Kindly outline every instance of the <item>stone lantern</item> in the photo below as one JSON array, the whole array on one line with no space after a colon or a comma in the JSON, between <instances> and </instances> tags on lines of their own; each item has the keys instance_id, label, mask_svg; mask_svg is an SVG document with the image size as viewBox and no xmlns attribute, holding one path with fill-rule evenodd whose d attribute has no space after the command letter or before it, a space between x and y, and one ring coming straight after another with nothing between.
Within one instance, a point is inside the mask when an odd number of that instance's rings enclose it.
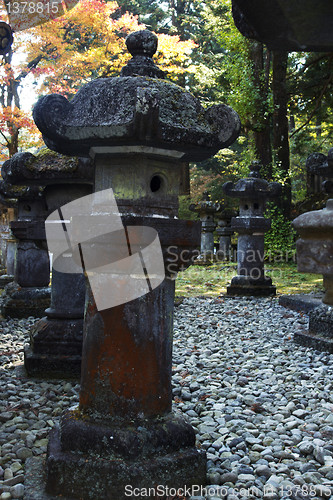
<instances>
[{"instance_id":1,"label":"stone lantern","mask_svg":"<svg viewBox=\"0 0 333 500\"><path fill-rule=\"evenodd\" d=\"M97 306L96 291L92 286L99 277L99 269L85 270L88 278L84 330L80 400L79 407L68 411L62 419L61 426L50 435L47 463L47 492L85 499L126 498L125 485L146 489L158 483L174 487L204 483L206 474L205 454L195 449L195 431L182 417L171 411L172 395L171 384L174 281L170 268L190 265L200 238L200 223L178 220L178 194L188 193L188 162L206 159L236 139L240 125L237 114L229 107L220 105L204 110L197 99L184 89L164 79L164 73L154 65L152 58L157 49L157 36L145 30L130 35L125 42L133 57L118 77L97 79L82 87L70 102L58 95L46 96L39 100L34 110L35 121L49 147L63 154L90 156L94 162L94 196L86 200L91 204L90 216L73 215L73 241L79 242L78 233L91 243L91 255L89 245L81 245L85 265L95 250L100 257L101 268L105 269L109 252L119 252L119 260L103 285L105 306ZM108 299L115 299L122 289L115 277L126 265L130 266L141 255L151 284L136 298L105 309ZM143 227L152 235L157 234L162 248L166 278L160 282L159 275L151 275L148 268L162 257L158 250L148 258L138 232ZM124 272L121 280L130 295L137 291L143 275L142 264L129 276ZM117 220L117 236L104 255L103 238L94 239L93 235L107 230L112 221ZM125 231L127 244L121 247ZM111 203L114 195L118 206ZM186 250L187 261L181 260ZM105 201L110 195L110 204Z\"/></svg>"},{"instance_id":2,"label":"stone lantern","mask_svg":"<svg viewBox=\"0 0 333 500\"><path fill-rule=\"evenodd\" d=\"M221 205L220 209L217 214L217 227L216 231L219 237L219 245L217 255L218 260L232 260L232 255L231 238L235 231L231 227L231 221L233 217L236 217L237 213L233 210Z\"/></svg>"},{"instance_id":3,"label":"stone lantern","mask_svg":"<svg viewBox=\"0 0 333 500\"><path fill-rule=\"evenodd\" d=\"M44 307L39 315L43 317L33 328L30 334L31 340L30 345L25 345L24 358L25 368L29 376L54 377L66 378L80 376L85 295L85 279L82 270L77 273L61 273L52 267L51 294L51 303ZM45 206L43 211L37 211L39 217L40 237L44 242L46 249L45 219L49 213L60 208L64 204L91 193L92 189L92 167L90 161L64 156L44 148L35 156L30 153L18 153L5 163L2 170L4 177L12 182L30 185L31 190L41 189L36 186L43 186L44 202ZM32 230L28 226L27 233Z\"/></svg>"},{"instance_id":4,"label":"stone lantern","mask_svg":"<svg viewBox=\"0 0 333 500\"><path fill-rule=\"evenodd\" d=\"M239 216L232 218L231 225L232 230L238 233L237 259L238 267L238 275L231 279L231 283L227 288L227 295L233 295L262 296L275 295L277 289L272 284L271 278L265 276L264 267L264 235L270 228L272 222L264 217L265 203L267 199L277 196L281 191L281 185L277 183L269 183L260 177L260 167L258 163L254 162L251 166L251 170L248 178L242 179L233 186L233 182L228 182L223 185L224 192L228 196L240 199L240 203Z\"/></svg>"},{"instance_id":5,"label":"stone lantern","mask_svg":"<svg viewBox=\"0 0 333 500\"><path fill-rule=\"evenodd\" d=\"M293 224L300 237L297 241L297 267L300 272L322 274L325 291L322 305L309 312L309 332L295 332L294 339L300 344L333 353L333 199L329 199L324 209L305 213L294 219ZM320 176L333 179L333 147L326 155L315 153L308 158L307 164L311 166L312 172ZM323 183L324 190L329 196L333 195L333 182L329 180Z\"/></svg>"},{"instance_id":6,"label":"stone lantern","mask_svg":"<svg viewBox=\"0 0 333 500\"><path fill-rule=\"evenodd\" d=\"M197 212L201 222L201 240L200 255L199 259L210 261L214 258L214 232L216 227L216 223L214 221L214 214L216 214L220 208L220 204L211 201L208 191L205 191L202 196L202 200L195 204L191 204L189 208L192 212Z\"/></svg>"},{"instance_id":7,"label":"stone lantern","mask_svg":"<svg viewBox=\"0 0 333 500\"><path fill-rule=\"evenodd\" d=\"M13 185L4 181L1 186L2 192L8 197L17 199L17 220L11 222L11 230L17 241L15 253L14 274L14 281L6 286L1 303L1 312L3 316L23 318L30 316L40 316L50 302L50 290L48 286L50 279L49 258L47 249L43 242L45 238L43 227L45 216L45 200L41 189L37 186L32 187Z\"/></svg>"},{"instance_id":8,"label":"stone lantern","mask_svg":"<svg viewBox=\"0 0 333 500\"><path fill-rule=\"evenodd\" d=\"M16 245L16 240L10 229L10 222L16 219L17 205L17 198L8 198L2 190L3 183L3 179L0 183L0 203L2 206L2 224L1 241L2 263L6 274L1 274L0 279L0 288L5 288L3 287L14 280L14 264Z\"/></svg>"}]
</instances>

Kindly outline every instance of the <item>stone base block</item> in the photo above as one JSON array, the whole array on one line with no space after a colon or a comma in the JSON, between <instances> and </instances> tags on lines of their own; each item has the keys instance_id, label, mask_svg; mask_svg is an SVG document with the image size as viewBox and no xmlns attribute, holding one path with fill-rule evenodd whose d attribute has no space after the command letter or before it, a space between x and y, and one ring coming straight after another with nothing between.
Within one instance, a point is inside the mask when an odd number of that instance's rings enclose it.
<instances>
[{"instance_id":1,"label":"stone base block","mask_svg":"<svg viewBox=\"0 0 333 500\"><path fill-rule=\"evenodd\" d=\"M34 353L30 345L26 345L24 349L24 364L27 374L32 377L68 379L79 379L81 372L81 355L57 355L55 351L53 354L42 354Z\"/></svg>"},{"instance_id":2,"label":"stone base block","mask_svg":"<svg viewBox=\"0 0 333 500\"><path fill-rule=\"evenodd\" d=\"M5 288L5 292L1 297L1 313L4 317L25 318L30 316L39 317L43 316L45 310L50 304L50 287L37 288L33 287L26 288L20 287L17 283L13 282L8 284Z\"/></svg>"},{"instance_id":3,"label":"stone base block","mask_svg":"<svg viewBox=\"0 0 333 500\"><path fill-rule=\"evenodd\" d=\"M144 500L153 498L152 492L149 488L176 488L182 488L186 486L206 484L206 454L197 450L194 445L195 436L192 427L182 420L171 415L163 418L127 423L118 421L115 425L112 420L108 423L98 424L94 422L85 422L78 411L69 413L62 421L61 428L56 428L51 432L48 449L46 491L53 495L59 494L85 500L123 500L134 497L133 492L135 488L137 498ZM166 498L162 495L158 498Z\"/></svg>"},{"instance_id":4,"label":"stone base block","mask_svg":"<svg viewBox=\"0 0 333 500\"><path fill-rule=\"evenodd\" d=\"M53 378L79 378L81 371L82 343L83 327L83 319L64 319L43 317L33 328L30 332L31 341L30 346L25 346L24 357L24 362L26 370L29 376Z\"/></svg>"},{"instance_id":5,"label":"stone base block","mask_svg":"<svg viewBox=\"0 0 333 500\"><path fill-rule=\"evenodd\" d=\"M256 280L242 276L236 276L231 280L231 284L227 288L227 296L276 296L276 287L272 283L271 279L267 278L260 280Z\"/></svg>"},{"instance_id":6,"label":"stone base block","mask_svg":"<svg viewBox=\"0 0 333 500\"><path fill-rule=\"evenodd\" d=\"M323 294L321 293L316 295L310 294L301 294L287 295L283 295L279 297L279 304L284 307L300 312L304 312L307 314L314 309L322 304L322 300Z\"/></svg>"},{"instance_id":7,"label":"stone base block","mask_svg":"<svg viewBox=\"0 0 333 500\"><path fill-rule=\"evenodd\" d=\"M82 352L83 324L83 317L79 318L66 319L64 318L53 318L43 317L35 325L30 332L31 344L34 354L53 355L76 355L81 356Z\"/></svg>"},{"instance_id":8,"label":"stone base block","mask_svg":"<svg viewBox=\"0 0 333 500\"><path fill-rule=\"evenodd\" d=\"M324 304L309 312L309 331L295 332L294 337L295 342L307 347L312 347L320 351L325 351L333 354L333 308Z\"/></svg>"},{"instance_id":9,"label":"stone base block","mask_svg":"<svg viewBox=\"0 0 333 500\"><path fill-rule=\"evenodd\" d=\"M329 339L319 335L316 333L312 333L308 331L294 332L294 340L296 343L305 347L311 347L319 351L327 352L333 354L333 338Z\"/></svg>"},{"instance_id":10,"label":"stone base block","mask_svg":"<svg viewBox=\"0 0 333 500\"><path fill-rule=\"evenodd\" d=\"M39 457L31 457L26 460L25 465L25 477L24 484L25 488L24 495L24 500L74 500L68 497L60 496L54 496L46 493L45 488L45 475L46 469L45 458Z\"/></svg>"}]
</instances>

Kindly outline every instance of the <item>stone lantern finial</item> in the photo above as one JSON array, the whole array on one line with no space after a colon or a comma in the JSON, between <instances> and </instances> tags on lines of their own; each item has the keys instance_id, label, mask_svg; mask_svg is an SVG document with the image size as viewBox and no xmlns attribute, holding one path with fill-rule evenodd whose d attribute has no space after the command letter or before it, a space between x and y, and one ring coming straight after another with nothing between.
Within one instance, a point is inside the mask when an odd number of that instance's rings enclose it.
<instances>
[{"instance_id":1,"label":"stone lantern finial","mask_svg":"<svg viewBox=\"0 0 333 500\"><path fill-rule=\"evenodd\" d=\"M249 177L257 178L261 178L260 172L261 166L259 162L254 160L250 166L250 172Z\"/></svg>"},{"instance_id":2,"label":"stone lantern finial","mask_svg":"<svg viewBox=\"0 0 333 500\"><path fill-rule=\"evenodd\" d=\"M132 58L126 66L121 70L121 76L146 76L154 78L165 78L165 73L155 65L152 59L153 55L156 53L158 44L158 39L155 34L148 30L141 30L131 33L126 39L126 45L128 50L132 56Z\"/></svg>"}]
</instances>

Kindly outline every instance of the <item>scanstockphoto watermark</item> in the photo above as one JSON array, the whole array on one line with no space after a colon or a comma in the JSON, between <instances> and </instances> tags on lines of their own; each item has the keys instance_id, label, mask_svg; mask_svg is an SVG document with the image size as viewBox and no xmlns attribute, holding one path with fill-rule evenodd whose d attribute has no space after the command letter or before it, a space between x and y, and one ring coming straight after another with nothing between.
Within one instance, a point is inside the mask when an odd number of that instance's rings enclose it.
<instances>
[{"instance_id":1,"label":"scanstockphoto watermark","mask_svg":"<svg viewBox=\"0 0 333 500\"><path fill-rule=\"evenodd\" d=\"M165 485L159 485L152 487L135 487L129 484L125 486L124 493L126 497L133 498L151 497L153 499L159 498L163 499L170 499L178 497L182 498L195 496L220 498L224 500L230 493L241 498L251 498L256 497L258 498L274 496L287 497L301 497L312 498L318 496L327 498L332 497L333 489L325 485L315 485L311 484L297 485L291 484L278 487L269 484L264 486L262 491L256 486L233 488L225 486L206 486L198 485L184 486L180 488L172 487Z\"/></svg>"},{"instance_id":2,"label":"scanstockphoto watermark","mask_svg":"<svg viewBox=\"0 0 333 500\"><path fill-rule=\"evenodd\" d=\"M165 275L163 256L159 238L156 229L146 226L124 226L112 188L77 199L64 205L49 215L45 223L46 237L49 251L53 254L53 270L62 273L85 273L88 278L98 311L121 305L143 296L156 288L163 282Z\"/></svg>"},{"instance_id":3,"label":"scanstockphoto watermark","mask_svg":"<svg viewBox=\"0 0 333 500\"><path fill-rule=\"evenodd\" d=\"M256 263L277 265L283 263L296 262L296 252L291 251L269 252L262 252L258 250L247 249L246 252L241 250L235 251L231 257L226 258L224 251L210 252L201 253L199 249L191 251L184 249L179 252L178 247L174 246L169 246L167 250L167 259L168 263L166 267L169 279L176 279L178 271L187 269L191 264L195 264L196 259L204 256L212 261L219 262L227 261L236 263L238 262L250 264ZM262 272L261 268L253 266L250 271L245 271L252 273L250 277L257 280ZM274 273L283 273L283 270L274 270ZM196 270L190 268L187 272L196 272ZM244 273L239 270L239 274L246 274L244 271ZM226 267L224 270L229 271Z\"/></svg>"}]
</instances>

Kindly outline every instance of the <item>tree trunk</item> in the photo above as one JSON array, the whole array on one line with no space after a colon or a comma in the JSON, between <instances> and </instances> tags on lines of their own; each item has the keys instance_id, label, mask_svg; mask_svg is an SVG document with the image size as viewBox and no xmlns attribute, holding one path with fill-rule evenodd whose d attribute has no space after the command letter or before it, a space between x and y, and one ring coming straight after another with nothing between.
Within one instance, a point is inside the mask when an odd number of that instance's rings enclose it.
<instances>
[{"instance_id":1,"label":"tree trunk","mask_svg":"<svg viewBox=\"0 0 333 500\"><path fill-rule=\"evenodd\" d=\"M281 203L281 207L286 218L290 218L291 206L291 182L289 170L290 168L289 129L287 112L288 96L286 86L286 80L288 56L288 52L284 51L273 51L273 84L272 84L274 108L273 117L273 146L275 155L276 163L282 174L284 181Z\"/></svg>"},{"instance_id":2,"label":"tree trunk","mask_svg":"<svg viewBox=\"0 0 333 500\"><path fill-rule=\"evenodd\" d=\"M271 180L272 174L272 156L270 132L270 120L267 109L267 101L269 85L269 76L270 54L266 49L264 50L263 44L259 42L251 42L250 47L250 54L253 65L253 80L256 88L258 89L256 103L256 108L257 112L252 127L255 149L257 158L263 167L262 172L263 177Z\"/></svg>"},{"instance_id":3,"label":"tree trunk","mask_svg":"<svg viewBox=\"0 0 333 500\"><path fill-rule=\"evenodd\" d=\"M19 130L15 128L15 130L12 130L10 135L10 139L8 143L9 158L10 157L11 157L16 153L18 152L19 138Z\"/></svg>"}]
</instances>

